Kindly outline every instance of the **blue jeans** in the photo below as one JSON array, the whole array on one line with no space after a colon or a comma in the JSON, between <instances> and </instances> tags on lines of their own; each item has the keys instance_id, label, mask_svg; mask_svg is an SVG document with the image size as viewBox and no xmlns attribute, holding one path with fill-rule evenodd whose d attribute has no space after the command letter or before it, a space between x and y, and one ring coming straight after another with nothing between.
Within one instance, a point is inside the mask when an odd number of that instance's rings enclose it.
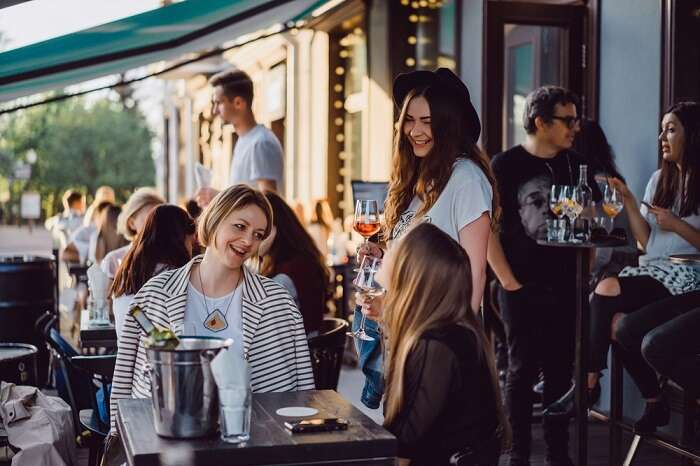
<instances>
[{"instance_id":1,"label":"blue jeans","mask_svg":"<svg viewBox=\"0 0 700 466\"><path fill-rule=\"evenodd\" d=\"M365 324L365 330L368 335L374 337L375 341L368 341L355 339L355 344L359 359L359 366L366 378L360 401L369 408L376 409L379 407L384 390L383 369L383 355L381 345L381 337L378 324L374 321L370 319L366 319ZM362 319L361 306L356 306L354 312L353 327L353 331L358 330Z\"/></svg>"}]
</instances>

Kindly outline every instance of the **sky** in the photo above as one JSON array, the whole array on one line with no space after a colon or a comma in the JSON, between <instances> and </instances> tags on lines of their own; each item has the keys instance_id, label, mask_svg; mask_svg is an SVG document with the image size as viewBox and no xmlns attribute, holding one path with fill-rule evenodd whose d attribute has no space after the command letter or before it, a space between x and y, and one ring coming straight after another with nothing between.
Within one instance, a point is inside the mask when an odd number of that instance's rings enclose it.
<instances>
[{"instance_id":1,"label":"sky","mask_svg":"<svg viewBox=\"0 0 700 466\"><path fill-rule=\"evenodd\" d=\"M3 37L3 42L0 46L0 50L5 51L102 24L157 8L160 4L160 0L33 0L0 10L0 31Z\"/></svg>"}]
</instances>

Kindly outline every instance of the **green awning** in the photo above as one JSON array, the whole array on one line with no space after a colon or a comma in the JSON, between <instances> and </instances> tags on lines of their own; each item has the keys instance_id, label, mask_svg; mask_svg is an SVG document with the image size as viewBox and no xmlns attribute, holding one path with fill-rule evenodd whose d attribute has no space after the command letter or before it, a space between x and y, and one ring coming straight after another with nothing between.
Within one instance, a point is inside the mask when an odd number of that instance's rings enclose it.
<instances>
[{"instance_id":1,"label":"green awning","mask_svg":"<svg viewBox=\"0 0 700 466\"><path fill-rule=\"evenodd\" d=\"M187 0L92 28L5 52L0 54L0 102L113 74L164 60L173 60L186 54L205 50L261 30L297 22L326 4L328 0Z\"/></svg>"}]
</instances>

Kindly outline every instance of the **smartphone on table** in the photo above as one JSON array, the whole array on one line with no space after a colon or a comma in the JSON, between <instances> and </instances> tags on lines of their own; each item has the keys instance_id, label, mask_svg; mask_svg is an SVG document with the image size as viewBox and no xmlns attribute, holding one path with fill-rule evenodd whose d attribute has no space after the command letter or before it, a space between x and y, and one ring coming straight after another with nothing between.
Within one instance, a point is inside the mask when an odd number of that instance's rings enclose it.
<instances>
[{"instance_id":1,"label":"smartphone on table","mask_svg":"<svg viewBox=\"0 0 700 466\"><path fill-rule=\"evenodd\" d=\"M341 418L329 418L325 419L308 419L287 421L284 423L285 427L293 433L329 432L327 431L346 430L348 427L348 420Z\"/></svg>"}]
</instances>

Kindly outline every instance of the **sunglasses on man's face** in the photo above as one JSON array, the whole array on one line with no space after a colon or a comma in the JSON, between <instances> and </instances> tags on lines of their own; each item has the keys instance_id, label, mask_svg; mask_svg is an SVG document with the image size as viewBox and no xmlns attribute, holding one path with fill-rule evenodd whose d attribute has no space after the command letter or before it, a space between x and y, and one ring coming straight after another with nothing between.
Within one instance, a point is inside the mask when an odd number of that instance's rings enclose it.
<instances>
[{"instance_id":1,"label":"sunglasses on man's face","mask_svg":"<svg viewBox=\"0 0 700 466\"><path fill-rule=\"evenodd\" d=\"M552 119L561 121L570 129L572 129L578 125L579 125L580 121L580 117L566 116L567 117L556 116L552 116Z\"/></svg>"}]
</instances>

